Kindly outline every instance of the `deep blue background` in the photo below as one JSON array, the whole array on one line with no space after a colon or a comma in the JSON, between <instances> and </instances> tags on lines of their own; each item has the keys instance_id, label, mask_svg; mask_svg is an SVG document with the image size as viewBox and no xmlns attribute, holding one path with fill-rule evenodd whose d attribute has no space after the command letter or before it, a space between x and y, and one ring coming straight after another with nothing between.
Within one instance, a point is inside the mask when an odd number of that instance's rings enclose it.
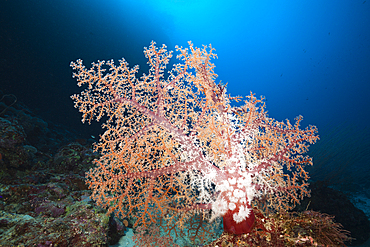
<instances>
[{"instance_id":1,"label":"deep blue background","mask_svg":"<svg viewBox=\"0 0 370 247\"><path fill-rule=\"evenodd\" d=\"M96 0L85 1L67 0L60 1L40 0L29 1L13 0L0 0L0 91L14 94L40 116L79 131L84 138L101 133L99 123L89 127L80 123L81 115L73 106L69 96L80 91L71 77L70 61L82 58L87 66L93 61L124 58L132 65L139 64L142 72L146 72L147 66L142 50L153 40L159 44L166 43L171 50L176 45L186 46L189 39L196 45L211 44L215 47L218 58L215 62L219 80L228 84L228 94L244 96L252 92L266 97L268 114L278 120L291 119L300 114L304 116L304 123L317 125L324 140L338 138L331 146L339 144L332 152L342 153L350 149L351 157L347 156L348 161L369 171L369 142L368 138L355 139L369 135L370 75L370 1L358 0L312 0L308 1L258 0L251 1L247 0L134 0L130 1ZM360 157L362 161L354 161L352 157Z\"/></svg>"}]
</instances>

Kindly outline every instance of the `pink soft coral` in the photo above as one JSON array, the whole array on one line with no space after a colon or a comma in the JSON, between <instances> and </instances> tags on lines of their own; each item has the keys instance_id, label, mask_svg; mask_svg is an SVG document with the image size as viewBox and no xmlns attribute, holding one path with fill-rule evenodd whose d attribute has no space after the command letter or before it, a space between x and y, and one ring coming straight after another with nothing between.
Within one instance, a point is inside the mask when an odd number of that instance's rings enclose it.
<instances>
[{"instance_id":1,"label":"pink soft coral","mask_svg":"<svg viewBox=\"0 0 370 247\"><path fill-rule=\"evenodd\" d=\"M297 117L294 126L288 121L279 122L267 116L263 99L256 98L252 93L246 97L244 106L236 107L231 105L231 100L240 101L240 97L231 97L226 94L226 87L215 83L214 65L210 60L216 56L212 47L195 48L189 41L190 48L177 47L179 63L174 65L167 78L164 73L172 53L167 51L165 45L158 49L153 41L149 48L145 48L144 52L150 67L149 73L137 78L138 67L129 68L127 63L123 58L116 66L113 61L93 63L91 69L86 69L81 60L71 63L78 86L87 85L86 89L79 95L72 95L75 105L83 114L82 121L91 122L94 118L98 121L106 114L106 123L102 126L106 129L95 149L101 153L101 158L95 161L96 166L87 173L87 183L93 191L92 198L100 205L122 217L133 216L137 225L147 226L158 221L158 215L165 217L167 223L184 228L184 222L200 212L204 212L203 218L211 218L224 217L224 231L239 234L249 232L253 225L254 217L251 206L255 200L263 196L268 202L267 206L274 209L288 209L295 205L303 196L308 195L307 186L308 175L304 168L312 163L311 158L301 155L318 139L316 127L310 126L303 130L299 128L302 117Z\"/></svg>"}]
</instances>

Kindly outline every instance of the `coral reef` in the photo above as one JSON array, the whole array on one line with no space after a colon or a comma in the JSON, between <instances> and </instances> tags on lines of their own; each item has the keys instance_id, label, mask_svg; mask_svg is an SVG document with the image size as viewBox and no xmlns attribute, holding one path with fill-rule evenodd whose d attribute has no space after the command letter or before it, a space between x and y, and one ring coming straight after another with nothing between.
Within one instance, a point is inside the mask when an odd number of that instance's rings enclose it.
<instances>
[{"instance_id":1,"label":"coral reef","mask_svg":"<svg viewBox=\"0 0 370 247\"><path fill-rule=\"evenodd\" d=\"M93 192L92 197L97 203L118 217L132 217L136 226L148 227L162 219L161 225L170 235L172 231L191 234L189 227L198 229L192 239L205 239L206 229L202 227L204 223L223 217L224 232L232 234L246 234L254 228L255 216L252 207L259 200L264 200L264 210L280 211L293 208L305 196L309 195L305 166L312 164L312 159L304 155L310 145L318 140L316 127L311 125L303 129L299 128L303 117L298 115L293 125L288 120L281 122L267 116L263 97L257 98L251 93L240 107L232 106L231 101L240 101L242 97L232 97L226 94L226 86L215 83L214 65L211 61L216 56L212 47L195 48L189 41L189 48L176 47L180 63L174 65L168 76L164 74L173 52L168 52L165 45L159 48L153 43L143 50L150 67L149 73L137 78L138 65L130 69L123 58L116 66L113 61L93 63L91 68L87 69L80 60L70 63L79 86L86 86L81 94L72 96L76 106L82 113L82 122L105 119L103 126L106 130L95 148L102 156L94 162L96 166L87 173L87 183Z\"/></svg>"},{"instance_id":2,"label":"coral reef","mask_svg":"<svg viewBox=\"0 0 370 247\"><path fill-rule=\"evenodd\" d=\"M319 181L310 184L311 193L311 197L303 199L300 205L295 208L295 210L300 211L304 211L306 208L335 216L334 220L342 225L347 230L351 232L351 236L352 238L350 243L346 243L354 246L362 244L368 240L370 236L370 222L364 212L354 206L345 194L341 192L329 187L327 182Z\"/></svg>"},{"instance_id":3,"label":"coral reef","mask_svg":"<svg viewBox=\"0 0 370 247\"><path fill-rule=\"evenodd\" d=\"M134 91L123 91L106 101L98 101L84 116L86 121L103 105L108 114L107 130L94 152L91 146L91 140L81 139L61 126L41 119L24 106L15 96L3 98L0 107L0 246L105 246L116 244L129 228L134 228L136 246L328 246L341 246L349 237L332 216L308 210L305 203L302 213L290 213L285 210L292 207L309 191L304 168L312 162L309 158L302 156L309 144L317 138L314 126L302 131L299 127L300 116L294 126L287 122L278 122L268 117L264 109L264 102L251 94L246 99L244 108L231 107L229 102L239 99L227 96L225 86L214 84L215 75L209 59L214 56L212 48L198 49L190 46L191 51L178 47L184 63L176 66L167 79L162 73L170 55L164 48L158 49L153 45L146 50L152 70L140 80L135 78L123 61L124 71L117 69L117 81L108 73L104 75L107 82L118 82L120 78L131 78L127 83L134 86ZM98 193L87 189L91 184L93 172L96 168L106 169L106 176L100 177L100 185L95 184L95 189L102 187L109 188L101 199ZM135 100L146 107L137 110L124 100ZM177 136L167 130L172 127L186 134ZM236 220L246 217L239 228L233 221L236 213ZM93 197L103 206L108 206L108 210L100 207L89 197L94 193ZM154 115L149 117L139 112L145 108ZM88 181L86 185L84 175L90 169ZM149 91L145 91L144 83L149 83ZM248 233L234 234L232 229ZM105 97L113 96L103 89ZM176 106L177 101L187 107ZM95 79L104 74L95 73ZM255 172L249 178L247 172ZM336 200L345 201L339 195ZM228 202L226 209L223 199Z\"/></svg>"},{"instance_id":4,"label":"coral reef","mask_svg":"<svg viewBox=\"0 0 370 247\"><path fill-rule=\"evenodd\" d=\"M106 211L96 206L89 197L91 192L87 190L84 180L84 174L92 165L91 161L98 157L86 141L84 146L73 141L77 138L68 131L49 123L35 116L30 115L29 110L25 110L22 106L16 104L7 108L0 121L0 246L37 246L41 247L60 246L108 246L108 244L115 244L121 236L125 234L126 227L131 226L128 222L124 224L116 218L106 215ZM39 126L43 126L43 130L38 133L38 138L32 138L32 134ZM60 144L66 142L65 146Z\"/></svg>"},{"instance_id":5,"label":"coral reef","mask_svg":"<svg viewBox=\"0 0 370 247\"><path fill-rule=\"evenodd\" d=\"M344 242L350 240L349 233L348 231L342 229L341 224L334 222L333 217L328 215L313 211L306 211L299 213L284 212L276 214L272 214L267 217L259 210L255 207L256 225L250 233L239 235L234 235L225 233L216 240L210 244L205 246L211 247L218 246L246 246L251 247L256 246L279 246L283 247L288 246L344 246Z\"/></svg>"}]
</instances>

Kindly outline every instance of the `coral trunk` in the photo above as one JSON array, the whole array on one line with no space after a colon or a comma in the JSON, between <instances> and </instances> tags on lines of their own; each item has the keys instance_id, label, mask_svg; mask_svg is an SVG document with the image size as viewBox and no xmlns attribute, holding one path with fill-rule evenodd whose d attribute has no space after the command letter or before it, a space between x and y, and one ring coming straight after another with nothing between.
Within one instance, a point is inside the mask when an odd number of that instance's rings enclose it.
<instances>
[{"instance_id":1,"label":"coral trunk","mask_svg":"<svg viewBox=\"0 0 370 247\"><path fill-rule=\"evenodd\" d=\"M234 212L235 214L237 210L230 211L226 213L223 217L223 221L224 231L225 232L237 235L249 233L252 229L254 225L255 220L255 216L249 204L248 205L250 208L250 212L247 218L241 222L237 224L233 218Z\"/></svg>"}]
</instances>

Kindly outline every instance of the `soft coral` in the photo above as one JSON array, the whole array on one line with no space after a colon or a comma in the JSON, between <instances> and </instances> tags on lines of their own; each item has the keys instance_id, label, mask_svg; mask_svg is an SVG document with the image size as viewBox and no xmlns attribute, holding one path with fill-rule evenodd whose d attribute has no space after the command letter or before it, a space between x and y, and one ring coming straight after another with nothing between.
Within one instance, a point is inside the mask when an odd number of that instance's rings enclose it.
<instances>
[{"instance_id":1,"label":"soft coral","mask_svg":"<svg viewBox=\"0 0 370 247\"><path fill-rule=\"evenodd\" d=\"M167 51L165 45L158 49L153 41L149 48L145 48L144 53L149 62L150 70L139 79L135 77L139 67L130 69L126 61L122 59L117 67L111 60L106 63L110 69L107 73L104 68L105 61L94 62L91 69L86 69L81 60L71 63L72 68L78 72L72 74L78 81L79 86L87 84L87 88L79 95L72 95L76 106L83 114L82 120L90 123L93 118L99 120L107 114L106 129L95 149L102 154L101 158L95 161L96 167L87 172L87 183L93 191L92 198L119 216L135 215L137 225L147 226L156 221L158 214L168 218L170 209L173 219L171 223L183 227L185 221L200 211L208 211L212 208L212 218L223 217L226 231L238 234L249 232L253 226L254 218L251 206L255 198L265 196L269 202L268 206L277 209L286 209L299 202L302 197L309 194L306 188L308 176L304 169L305 165L312 164L311 158L301 155L318 139L316 127L310 126L303 130L299 128L302 117L298 117L294 126L289 121L279 122L267 116L263 99L258 99L252 93L246 97L245 104L239 107L231 106L231 100L240 101L240 97L231 97L227 95L225 86L215 83L214 65L210 60L216 56L212 47L195 48L189 41L190 48L176 47L180 54L176 57L183 62L176 64L166 80L164 73L172 53Z\"/></svg>"}]
</instances>

